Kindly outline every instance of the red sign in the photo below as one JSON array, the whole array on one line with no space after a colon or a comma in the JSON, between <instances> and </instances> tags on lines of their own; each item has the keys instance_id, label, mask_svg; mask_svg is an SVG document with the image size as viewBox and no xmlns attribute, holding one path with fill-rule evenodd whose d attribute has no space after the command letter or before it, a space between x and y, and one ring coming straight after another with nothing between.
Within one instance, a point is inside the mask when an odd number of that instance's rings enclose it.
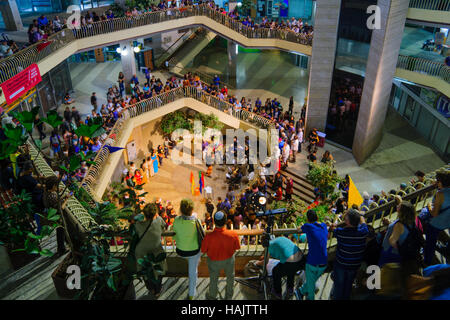
<instances>
[{"instance_id":1,"label":"red sign","mask_svg":"<svg viewBox=\"0 0 450 320\"><path fill-rule=\"evenodd\" d=\"M33 64L12 78L6 81L0 85L2 89L8 105L12 103L28 92L32 88L38 84L42 79L40 74L39 69L37 64Z\"/></svg>"}]
</instances>

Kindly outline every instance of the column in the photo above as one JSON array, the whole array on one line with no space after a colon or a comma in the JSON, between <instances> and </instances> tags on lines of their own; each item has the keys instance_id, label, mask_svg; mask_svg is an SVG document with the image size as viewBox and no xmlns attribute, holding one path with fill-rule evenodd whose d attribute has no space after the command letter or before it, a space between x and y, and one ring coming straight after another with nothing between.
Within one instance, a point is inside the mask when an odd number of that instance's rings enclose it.
<instances>
[{"instance_id":1,"label":"column","mask_svg":"<svg viewBox=\"0 0 450 320\"><path fill-rule=\"evenodd\" d=\"M378 0L378 5L381 10L381 28L373 30L365 77L363 90L354 141L353 142L353 153L356 160L359 164L363 163L378 146L381 140L383 126L386 114L398 57L403 35L405 22L408 9L409 0Z\"/></svg>"},{"instance_id":2,"label":"column","mask_svg":"<svg viewBox=\"0 0 450 320\"><path fill-rule=\"evenodd\" d=\"M320 131L325 131L332 81L337 41L337 35L340 12L341 0L316 0L316 10L312 54L310 61L310 65L308 99L306 117L306 124L307 134L311 128L316 128Z\"/></svg>"},{"instance_id":3,"label":"column","mask_svg":"<svg viewBox=\"0 0 450 320\"><path fill-rule=\"evenodd\" d=\"M122 41L124 42L120 42L120 47L122 51L121 54L121 58L122 70L124 74L125 78L125 84L126 92L128 93L130 89L130 81L134 74L135 76L136 74L136 64L134 52L130 41Z\"/></svg>"},{"instance_id":4,"label":"column","mask_svg":"<svg viewBox=\"0 0 450 320\"><path fill-rule=\"evenodd\" d=\"M17 0L1 0L0 3L0 10L5 24L6 30L11 31L19 31L24 30L22 22L16 1Z\"/></svg>"},{"instance_id":5,"label":"column","mask_svg":"<svg viewBox=\"0 0 450 320\"><path fill-rule=\"evenodd\" d=\"M230 40L226 40L228 41L228 47L227 51L228 55L228 82L232 87L237 88L237 80L236 73L237 65L238 45L234 42Z\"/></svg>"}]
</instances>

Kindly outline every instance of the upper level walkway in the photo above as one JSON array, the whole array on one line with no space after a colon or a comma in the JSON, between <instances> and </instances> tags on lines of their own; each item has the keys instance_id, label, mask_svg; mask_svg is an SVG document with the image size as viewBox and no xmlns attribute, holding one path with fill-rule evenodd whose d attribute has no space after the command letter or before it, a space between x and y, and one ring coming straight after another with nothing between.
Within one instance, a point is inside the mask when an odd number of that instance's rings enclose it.
<instances>
[{"instance_id":1,"label":"upper level walkway","mask_svg":"<svg viewBox=\"0 0 450 320\"><path fill-rule=\"evenodd\" d=\"M444 64L425 59L399 55L395 76L402 79L421 85L435 88L440 92L448 96L450 92L450 68Z\"/></svg>"},{"instance_id":2,"label":"upper level walkway","mask_svg":"<svg viewBox=\"0 0 450 320\"><path fill-rule=\"evenodd\" d=\"M450 0L410 0L409 7L407 15L407 20L424 21L439 24L450 24Z\"/></svg>"},{"instance_id":3,"label":"upper level walkway","mask_svg":"<svg viewBox=\"0 0 450 320\"><path fill-rule=\"evenodd\" d=\"M40 51L39 45L35 44L5 59L0 61L0 83L9 79L33 63L37 63L42 75L76 52L115 44L121 41L140 38L163 32L191 27L202 26L226 38L234 41L245 47L256 48L276 49L295 52L306 55L312 55L312 37L303 33L296 33L291 31L263 28L253 30L240 22L232 19L204 5L200 5L177 9L171 9L147 13L134 17L126 17L97 22L89 25L73 29L65 29L49 37L50 44Z\"/></svg>"}]
</instances>

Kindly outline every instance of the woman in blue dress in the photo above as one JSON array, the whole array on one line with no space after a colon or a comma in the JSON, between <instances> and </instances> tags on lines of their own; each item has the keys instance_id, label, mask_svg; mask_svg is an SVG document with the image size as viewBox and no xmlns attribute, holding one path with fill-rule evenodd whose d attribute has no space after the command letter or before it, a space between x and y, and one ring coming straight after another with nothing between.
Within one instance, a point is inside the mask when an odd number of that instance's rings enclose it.
<instances>
[{"instance_id":1,"label":"woman in blue dress","mask_svg":"<svg viewBox=\"0 0 450 320\"><path fill-rule=\"evenodd\" d=\"M152 150L151 156L153 167L154 174L156 174L158 171L158 162L156 154L154 150Z\"/></svg>"}]
</instances>

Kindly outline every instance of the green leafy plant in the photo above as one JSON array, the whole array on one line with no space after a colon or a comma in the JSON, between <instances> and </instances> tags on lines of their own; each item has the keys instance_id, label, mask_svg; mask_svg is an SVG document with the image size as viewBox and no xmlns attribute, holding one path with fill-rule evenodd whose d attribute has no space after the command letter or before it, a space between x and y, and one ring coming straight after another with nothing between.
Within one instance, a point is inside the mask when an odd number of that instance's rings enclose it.
<instances>
[{"instance_id":1,"label":"green leafy plant","mask_svg":"<svg viewBox=\"0 0 450 320\"><path fill-rule=\"evenodd\" d=\"M204 134L208 128L215 129L220 131L223 127L223 125L219 120L217 116L211 113L212 114L208 114L200 113L200 112L195 114L194 119L194 120L203 122L202 123L202 134Z\"/></svg>"},{"instance_id":2,"label":"green leafy plant","mask_svg":"<svg viewBox=\"0 0 450 320\"><path fill-rule=\"evenodd\" d=\"M11 202L0 208L0 244L5 246L12 252L18 252L22 251L30 254L34 254L44 256L52 256L54 253L47 249L41 249L40 245L40 241L51 234L59 224L60 217L55 209L49 209L46 215L38 215L48 222L47 224L42 226L41 233L37 235L32 224L34 208L30 194L23 191L21 194L13 197Z\"/></svg>"},{"instance_id":3,"label":"green leafy plant","mask_svg":"<svg viewBox=\"0 0 450 320\"><path fill-rule=\"evenodd\" d=\"M167 135L168 135L172 134L175 130L180 129L185 129L191 131L193 127L191 122L187 119L186 115L181 111L175 111L175 112L164 115L161 121L160 127L163 133Z\"/></svg>"},{"instance_id":4,"label":"green leafy plant","mask_svg":"<svg viewBox=\"0 0 450 320\"><path fill-rule=\"evenodd\" d=\"M94 207L89 207L88 211L89 213L99 225L107 225L112 227L112 229L117 229L119 220L119 211L113 203L107 202L101 203L95 203Z\"/></svg>"},{"instance_id":5,"label":"green leafy plant","mask_svg":"<svg viewBox=\"0 0 450 320\"><path fill-rule=\"evenodd\" d=\"M307 209L307 204L302 200L295 196L293 196L292 201L286 202L288 201L274 201L269 205L269 209L278 209L283 208L287 209L287 213L282 215L275 216L275 221L281 228L285 222L289 226L297 221L297 216L301 215L303 211Z\"/></svg>"},{"instance_id":6,"label":"green leafy plant","mask_svg":"<svg viewBox=\"0 0 450 320\"><path fill-rule=\"evenodd\" d=\"M117 3L115 2L110 5L110 8L113 13L115 18L117 18L124 17L125 13L124 9Z\"/></svg>"},{"instance_id":7,"label":"green leafy plant","mask_svg":"<svg viewBox=\"0 0 450 320\"><path fill-rule=\"evenodd\" d=\"M237 7L239 14L245 16L250 15L250 12L252 8L256 8L256 4L251 1L253 0L242 0L241 3L242 5L239 7Z\"/></svg>"},{"instance_id":8,"label":"green leafy plant","mask_svg":"<svg viewBox=\"0 0 450 320\"><path fill-rule=\"evenodd\" d=\"M342 178L338 176L338 175L335 171L334 166L334 162L328 162L326 163L311 163L311 168L308 173L306 177L311 183L314 186L319 189L319 190L326 198L332 195L335 188L338 183L342 181Z\"/></svg>"},{"instance_id":9,"label":"green leafy plant","mask_svg":"<svg viewBox=\"0 0 450 320\"><path fill-rule=\"evenodd\" d=\"M146 283L151 283L146 287L154 287L158 285L158 279L164 275L164 269L162 263L166 258L166 253L162 252L156 256L152 253L148 254L143 258L138 259L138 263L143 268L137 272L136 276L141 279Z\"/></svg>"},{"instance_id":10,"label":"green leafy plant","mask_svg":"<svg viewBox=\"0 0 450 320\"><path fill-rule=\"evenodd\" d=\"M81 261L80 266L82 277L82 282L81 291L76 298L81 299L102 300L106 299L121 298L123 286L131 283L132 279L126 276L123 262L120 258L116 257L110 252L108 240L111 236L108 230L102 227L92 228L89 234L84 246L81 247Z\"/></svg>"},{"instance_id":11,"label":"green leafy plant","mask_svg":"<svg viewBox=\"0 0 450 320\"><path fill-rule=\"evenodd\" d=\"M335 218L335 217L334 213L330 211L330 207L327 205L319 205L317 206L312 208L317 214L319 223L320 222L334 222ZM301 225L305 223L307 223L306 211L305 211L297 217L296 221L297 225Z\"/></svg>"}]
</instances>

